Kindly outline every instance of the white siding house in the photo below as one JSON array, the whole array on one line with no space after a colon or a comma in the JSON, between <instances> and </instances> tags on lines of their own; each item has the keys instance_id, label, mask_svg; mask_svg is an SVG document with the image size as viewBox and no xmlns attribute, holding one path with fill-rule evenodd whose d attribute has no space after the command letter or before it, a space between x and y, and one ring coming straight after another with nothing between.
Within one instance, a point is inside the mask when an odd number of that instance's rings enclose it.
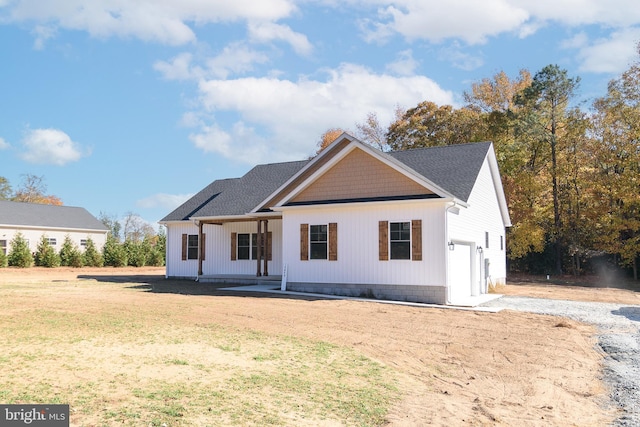
<instances>
[{"instance_id":1,"label":"white siding house","mask_svg":"<svg viewBox=\"0 0 640 427\"><path fill-rule=\"evenodd\" d=\"M101 250L106 240L108 229L84 208L6 201L0 201L0 251L6 254L11 250L10 245L16 234L20 232L27 241L31 251L35 252L40 241L43 236L49 239L49 243L59 252L67 235L79 248L83 249L88 238L92 239L97 249Z\"/></svg>"},{"instance_id":2,"label":"white siding house","mask_svg":"<svg viewBox=\"0 0 640 427\"><path fill-rule=\"evenodd\" d=\"M467 144L384 153L344 134L312 160L257 166L241 178L215 181L161 221L167 228L167 276L243 283L247 280L279 280L286 267L287 289L308 292L447 304L467 305L477 296L488 292L489 285L504 282L506 277L505 229L510 222L492 143Z\"/></svg>"}]
</instances>

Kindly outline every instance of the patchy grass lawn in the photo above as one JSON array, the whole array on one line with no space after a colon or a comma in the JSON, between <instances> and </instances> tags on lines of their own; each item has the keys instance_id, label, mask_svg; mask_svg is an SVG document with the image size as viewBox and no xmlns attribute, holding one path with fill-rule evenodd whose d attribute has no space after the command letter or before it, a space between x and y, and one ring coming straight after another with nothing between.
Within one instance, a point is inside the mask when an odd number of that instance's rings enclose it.
<instances>
[{"instance_id":1,"label":"patchy grass lawn","mask_svg":"<svg viewBox=\"0 0 640 427\"><path fill-rule=\"evenodd\" d=\"M0 403L70 403L72 425L190 426L221 425L380 425L399 394L392 370L350 348L319 340L267 333L184 317L191 307L188 298L170 305L162 295L149 295L145 298L126 298L136 284L83 281L4 283L0 284L0 346L4 349L0 358ZM99 294L114 294L121 298L103 300Z\"/></svg>"}]
</instances>

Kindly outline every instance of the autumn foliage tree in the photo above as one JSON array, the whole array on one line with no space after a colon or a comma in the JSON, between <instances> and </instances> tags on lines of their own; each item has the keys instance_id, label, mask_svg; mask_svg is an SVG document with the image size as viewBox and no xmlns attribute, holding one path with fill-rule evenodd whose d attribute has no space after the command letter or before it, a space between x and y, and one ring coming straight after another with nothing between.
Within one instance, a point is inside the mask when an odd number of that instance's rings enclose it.
<instances>
[{"instance_id":1,"label":"autumn foliage tree","mask_svg":"<svg viewBox=\"0 0 640 427\"><path fill-rule=\"evenodd\" d=\"M317 144L317 148L316 155L326 148L340 136L344 131L339 128L330 128L322 134Z\"/></svg>"},{"instance_id":2,"label":"autumn foliage tree","mask_svg":"<svg viewBox=\"0 0 640 427\"><path fill-rule=\"evenodd\" d=\"M54 205L61 205L63 204L60 198L56 196L46 194L47 188L43 176L39 176L28 174L22 176L23 179L20 187L13 191L9 181L4 177L0 177L0 200L6 200L20 202L45 204Z\"/></svg>"},{"instance_id":3,"label":"autumn foliage tree","mask_svg":"<svg viewBox=\"0 0 640 427\"><path fill-rule=\"evenodd\" d=\"M594 153L596 157L595 172L593 176L594 191L598 201L594 208L599 212L599 220L594 224L598 230L596 242L599 249L619 255L622 264L633 268L634 279L638 279L638 258L640 254L640 62L636 62L618 78L609 82L607 94L595 101L594 136L598 143ZM640 54L640 43L637 52Z\"/></svg>"}]
</instances>

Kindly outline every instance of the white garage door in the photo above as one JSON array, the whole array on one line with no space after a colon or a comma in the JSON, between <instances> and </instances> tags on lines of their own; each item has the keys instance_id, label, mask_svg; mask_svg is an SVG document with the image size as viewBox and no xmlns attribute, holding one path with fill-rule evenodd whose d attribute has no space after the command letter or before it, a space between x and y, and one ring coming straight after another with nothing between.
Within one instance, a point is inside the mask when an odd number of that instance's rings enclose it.
<instances>
[{"instance_id":1,"label":"white garage door","mask_svg":"<svg viewBox=\"0 0 640 427\"><path fill-rule=\"evenodd\" d=\"M467 299L471 296L471 246L460 244L455 244L454 250L449 252L449 266L448 270L450 290L450 297L451 303L455 304L463 301Z\"/></svg>"}]
</instances>

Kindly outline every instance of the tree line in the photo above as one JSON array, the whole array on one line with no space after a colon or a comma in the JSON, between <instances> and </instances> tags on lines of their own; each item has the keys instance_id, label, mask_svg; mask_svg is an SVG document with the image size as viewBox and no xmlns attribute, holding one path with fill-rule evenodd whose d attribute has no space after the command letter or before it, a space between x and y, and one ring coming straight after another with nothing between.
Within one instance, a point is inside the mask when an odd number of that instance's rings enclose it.
<instances>
[{"instance_id":1,"label":"tree line","mask_svg":"<svg viewBox=\"0 0 640 427\"><path fill-rule=\"evenodd\" d=\"M507 230L509 270L553 274L593 272L596 259L627 269L638 279L638 259L640 255L640 59L609 83L606 94L587 104L577 98L581 78L571 76L557 65L548 65L534 74L523 69L513 78L502 72L472 84L464 94L465 106L438 105L427 100L408 110L397 109L395 120L386 128L380 125L375 113L370 113L364 123L356 124L356 135L365 142L386 151L484 141L493 141L500 168L513 226ZM318 153L341 133L342 129L328 129L318 142Z\"/></svg>"}]
</instances>

